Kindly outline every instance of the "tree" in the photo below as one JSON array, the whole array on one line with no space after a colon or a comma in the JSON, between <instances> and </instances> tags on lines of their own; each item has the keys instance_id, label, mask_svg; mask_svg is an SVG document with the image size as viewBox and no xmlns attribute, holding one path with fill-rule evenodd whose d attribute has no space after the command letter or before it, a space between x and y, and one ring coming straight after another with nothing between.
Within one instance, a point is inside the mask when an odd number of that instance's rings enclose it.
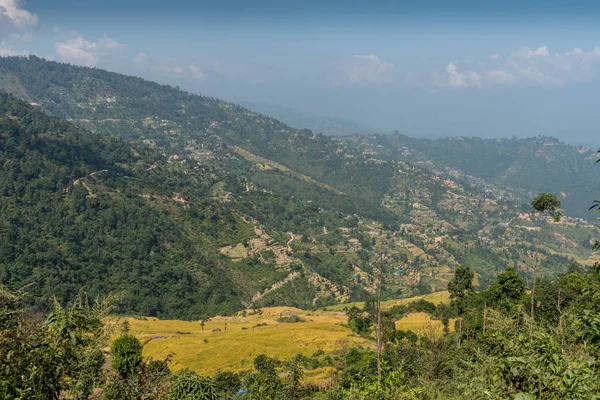
<instances>
[{"instance_id":1,"label":"tree","mask_svg":"<svg viewBox=\"0 0 600 400\"><path fill-rule=\"evenodd\" d=\"M285 363L286 370L287 374L287 380L286 391L291 399L296 399L300 397L301 387L301 381L303 374L303 370L301 364L305 358L302 354L298 354L293 358Z\"/></svg>"},{"instance_id":2,"label":"tree","mask_svg":"<svg viewBox=\"0 0 600 400\"><path fill-rule=\"evenodd\" d=\"M559 222L562 216L562 212L560 209L561 205L561 201L554 194L546 193L540 193L533 199L531 204L533 209L534 213L542 215L544 217L551 217L554 221Z\"/></svg>"},{"instance_id":3,"label":"tree","mask_svg":"<svg viewBox=\"0 0 600 400\"><path fill-rule=\"evenodd\" d=\"M543 192L537 195L533 200L531 204L532 205L533 213L540 215L544 218L551 217L555 222L559 222L562 216L562 212L560 211L561 201L553 194ZM536 239L535 261L532 270L531 306L531 318L534 319L534 308L535 303L534 298L535 294L536 274L539 268L539 245L543 230L543 220L539 228L539 233Z\"/></svg>"},{"instance_id":4,"label":"tree","mask_svg":"<svg viewBox=\"0 0 600 400\"><path fill-rule=\"evenodd\" d=\"M514 268L511 267L506 269L502 274L498 275L496 282L487 289L484 293L486 303L491 306L499 309L505 312L510 312L514 307L522 298L525 293L525 284Z\"/></svg>"},{"instance_id":5,"label":"tree","mask_svg":"<svg viewBox=\"0 0 600 400\"><path fill-rule=\"evenodd\" d=\"M214 376L213 380L215 387L222 397L229 397L235 393L240 389L242 385L240 377L237 373L230 371L220 371Z\"/></svg>"},{"instance_id":6,"label":"tree","mask_svg":"<svg viewBox=\"0 0 600 400\"><path fill-rule=\"evenodd\" d=\"M370 316L368 315L364 317L363 316L364 311L355 306L354 306L347 311L348 319L348 327L353 331L359 335L364 336L369 335L371 331L371 326L372 322Z\"/></svg>"},{"instance_id":7,"label":"tree","mask_svg":"<svg viewBox=\"0 0 600 400\"><path fill-rule=\"evenodd\" d=\"M460 345L462 334L462 319L465 309L467 296L473 292L473 284L474 272L467 266L457 266L454 277L448 284L448 290L450 294L451 302L456 308L459 316L458 322L459 326L458 333L458 344Z\"/></svg>"},{"instance_id":8,"label":"tree","mask_svg":"<svg viewBox=\"0 0 600 400\"><path fill-rule=\"evenodd\" d=\"M463 314L465 306L465 298L473 292L473 286L474 272L467 266L458 266L455 271L454 277L448 284L448 289L452 302L456 307L459 315Z\"/></svg>"},{"instance_id":9,"label":"tree","mask_svg":"<svg viewBox=\"0 0 600 400\"><path fill-rule=\"evenodd\" d=\"M275 360L269 357L264 354L259 354L254 360L254 366L257 371L261 373L270 374L275 374Z\"/></svg>"},{"instance_id":10,"label":"tree","mask_svg":"<svg viewBox=\"0 0 600 400\"><path fill-rule=\"evenodd\" d=\"M134 376L139 372L142 362L142 346L140 341L134 336L128 333L124 333L112 343L111 350L111 365L115 372L125 379Z\"/></svg>"}]
</instances>

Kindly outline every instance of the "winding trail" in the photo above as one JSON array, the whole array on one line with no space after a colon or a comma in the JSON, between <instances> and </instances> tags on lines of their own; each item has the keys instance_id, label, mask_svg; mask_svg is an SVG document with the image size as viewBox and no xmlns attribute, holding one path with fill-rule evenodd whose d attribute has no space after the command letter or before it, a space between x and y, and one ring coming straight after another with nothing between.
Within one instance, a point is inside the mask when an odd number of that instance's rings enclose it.
<instances>
[{"instance_id":1,"label":"winding trail","mask_svg":"<svg viewBox=\"0 0 600 400\"><path fill-rule=\"evenodd\" d=\"M296 238L292 232L288 232L288 233L291 237L289 241L287 243L287 250L291 252L292 252L292 249L290 245L295 238Z\"/></svg>"},{"instance_id":2,"label":"winding trail","mask_svg":"<svg viewBox=\"0 0 600 400\"><path fill-rule=\"evenodd\" d=\"M266 295L271 292L278 289L285 284L297 278L301 274L296 271L291 273L283 279L275 283L270 287L264 290L262 293L258 292L253 296L251 301L247 307L250 307L257 301L261 299Z\"/></svg>"}]
</instances>

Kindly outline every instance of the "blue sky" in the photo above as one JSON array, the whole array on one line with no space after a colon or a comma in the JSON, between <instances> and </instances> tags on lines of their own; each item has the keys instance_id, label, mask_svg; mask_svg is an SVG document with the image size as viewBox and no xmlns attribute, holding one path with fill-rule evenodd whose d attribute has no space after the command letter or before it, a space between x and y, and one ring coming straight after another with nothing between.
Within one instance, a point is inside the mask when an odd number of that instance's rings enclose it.
<instances>
[{"instance_id":1,"label":"blue sky","mask_svg":"<svg viewBox=\"0 0 600 400\"><path fill-rule=\"evenodd\" d=\"M97 67L139 76L232 101L277 104L320 115L351 118L383 132L394 130L417 136L473 135L486 137L552 135L571 142L600 145L598 98L600 83L600 1L469 1L312 1L236 1L74 0L0 0L0 55L33 54L60 61Z\"/></svg>"}]
</instances>

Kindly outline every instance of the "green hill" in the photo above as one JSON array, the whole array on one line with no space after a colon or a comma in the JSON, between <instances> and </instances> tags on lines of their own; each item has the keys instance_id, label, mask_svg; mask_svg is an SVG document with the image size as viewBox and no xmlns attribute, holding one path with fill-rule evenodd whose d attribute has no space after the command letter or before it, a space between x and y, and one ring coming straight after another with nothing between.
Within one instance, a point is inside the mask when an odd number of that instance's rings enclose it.
<instances>
[{"instance_id":1,"label":"green hill","mask_svg":"<svg viewBox=\"0 0 600 400\"><path fill-rule=\"evenodd\" d=\"M418 151L418 159L399 159L400 144L391 145L381 137L334 138L291 128L278 121L219 100L128 76L33 58L0 57L0 87L31 104L2 95L2 181L1 242L5 249L0 257L0 282L15 288L29 284L40 306L53 296L64 302L84 288L93 295L115 291L124 293L120 312L184 319L260 306L283 305L307 308L363 299L373 294L377 272L372 260L375 253L386 253L392 258L385 269L384 297L393 298L443 290L457 265L469 265L476 273L477 284L484 288L507 266L514 265L525 278L531 271L537 229L543 224L541 272L554 277L573 261L592 265L591 242L600 232L587 222L567 217L560 225L523 217L522 188L455 178L437 164L415 164L429 160Z\"/></svg>"}]
</instances>

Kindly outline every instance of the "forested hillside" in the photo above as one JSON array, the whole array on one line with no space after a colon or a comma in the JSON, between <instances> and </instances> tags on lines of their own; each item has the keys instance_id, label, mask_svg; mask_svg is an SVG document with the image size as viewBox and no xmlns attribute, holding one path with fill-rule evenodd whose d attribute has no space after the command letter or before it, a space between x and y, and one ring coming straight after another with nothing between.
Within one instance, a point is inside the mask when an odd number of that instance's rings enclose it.
<instances>
[{"instance_id":1,"label":"forested hillside","mask_svg":"<svg viewBox=\"0 0 600 400\"><path fill-rule=\"evenodd\" d=\"M29 284L29 290L42 304L53 296L64 302L74 297L84 286L93 295L111 292L124 292L123 311L187 317L211 310L221 310L226 301L240 295L242 291L234 287L229 277L218 270L214 259L207 258L201 241L187 234L181 224L191 224L201 228L205 219L211 220L213 236L204 229L202 241L219 241L218 231L235 232L235 225L227 229L227 210L217 218L213 214L221 211L192 203L188 209L175 208L166 198L172 196L168 180L183 180L183 172L174 168L148 169L160 162L160 157L148 148L132 146L117 138L91 135L55 118L51 118L3 93L0 97L0 156L2 160L0 221L1 225L0 280L14 288ZM202 184L196 184L194 191L202 191ZM156 197L153 202L144 197Z\"/></svg>"},{"instance_id":2,"label":"forested hillside","mask_svg":"<svg viewBox=\"0 0 600 400\"><path fill-rule=\"evenodd\" d=\"M31 57L0 57L1 88L40 106L50 114L73 121L77 125L98 133L117 133L127 140L142 141L168 154L186 154L201 157L208 151L214 151L233 144L255 154L284 164L296 172L310 176L318 181L331 186L357 199L378 203L388 189L394 170L387 164L374 163L360 153L352 154L339 153L337 143L326 137L307 131L292 129L278 121L225 102L136 78L96 69L76 67Z\"/></svg>"},{"instance_id":3,"label":"forested hillside","mask_svg":"<svg viewBox=\"0 0 600 400\"><path fill-rule=\"evenodd\" d=\"M2 245L6 247L0 259L0 282L16 288L29 283L42 306L55 294L64 303L85 286L92 293L121 292L120 312L186 318L232 312L247 307L275 305L314 307L372 297L379 274L372 255L385 252L392 261L384 271L383 297L401 297L445 289L459 264L473 269L477 287L486 288L505 267L513 267L527 280L538 263L542 275L557 276L573 262L592 266L598 259L590 250L600 232L588 222L566 216L558 223L527 214L529 202L513 194L521 189L487 183L481 185L398 159L372 137L339 139L289 127L279 121L209 97L115 73L51 62L33 56L0 58L0 87L29 103L4 95L2 112L3 164L0 177L4 183ZM60 121L43 113L69 121Z\"/></svg>"}]
</instances>

